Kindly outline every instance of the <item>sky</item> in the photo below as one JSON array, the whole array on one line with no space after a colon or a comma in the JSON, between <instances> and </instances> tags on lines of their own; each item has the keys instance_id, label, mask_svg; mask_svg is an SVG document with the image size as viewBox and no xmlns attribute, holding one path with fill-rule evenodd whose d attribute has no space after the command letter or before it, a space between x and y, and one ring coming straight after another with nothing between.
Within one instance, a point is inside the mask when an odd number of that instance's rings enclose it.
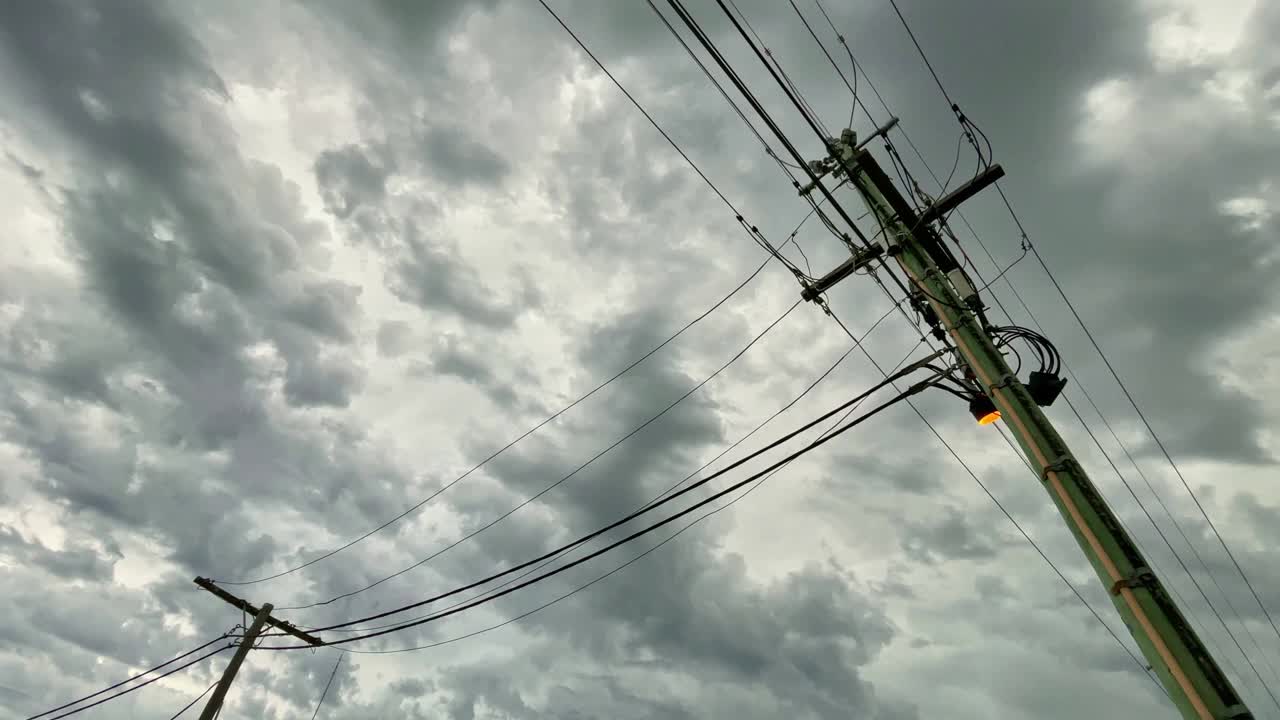
<instances>
[{"instance_id":1,"label":"sky","mask_svg":"<svg viewBox=\"0 0 1280 720\"><path fill-rule=\"evenodd\" d=\"M0 679L0 719L23 718L92 692L216 637L247 619L191 582L195 576L249 581L300 565L394 518L645 354L742 285L721 306L621 377L369 540L279 579L228 588L309 628L370 615L475 580L614 521L710 461L820 378L853 344L833 320L799 298L796 280L752 242L728 208L538 3L510 0L49 2L0 5L0 210L8 220L0 254ZM1172 707L1128 652L1136 647L1038 481L992 427L977 427L959 400L933 390L916 402L955 457L906 406L897 405L785 468L749 495L588 589L527 615L671 536L680 522L545 582L435 623L335 650L249 653L222 717L293 718L314 710L341 654L320 718L804 718L1175 717ZM1188 493L1184 477L1272 615L1280 612L1280 492L1274 484L1280 399L1280 284L1275 282L1280 181L1280 5L1242 0L1086 0L1070 3L898 3L952 98L987 136L1026 234L1181 470L1179 478L993 192L966 203L959 246L992 285L984 294L998 318L1042 326L1074 375L1049 414L1259 718L1280 718L1280 638ZM744 217L780 245L809 209L764 149L645 3L547 0ZM888 0L823 3L860 67L858 93L879 123L892 112L936 174L972 172L973 153ZM741 12L829 129L846 127L853 97L789 5L740 0ZM885 367L925 352L917 330L867 276L852 276L830 292L829 305L856 336L878 323L864 346ZM808 160L824 150L714 2L694 1L689 8ZM882 376L856 351L799 401L711 468L715 469L869 388ZM171 716L216 680L227 654L90 712L107 720ZM819 222L806 222L783 252L820 275L848 255ZM812 0L795 2L847 76L852 64ZM907 168L935 195L940 186L897 134ZM990 498L994 496L1081 595L1067 587ZM292 610L350 592L431 557L393 580L326 605ZM701 497L765 465L758 460L698 491ZM858 197L841 189L841 205L861 213Z\"/></svg>"}]
</instances>

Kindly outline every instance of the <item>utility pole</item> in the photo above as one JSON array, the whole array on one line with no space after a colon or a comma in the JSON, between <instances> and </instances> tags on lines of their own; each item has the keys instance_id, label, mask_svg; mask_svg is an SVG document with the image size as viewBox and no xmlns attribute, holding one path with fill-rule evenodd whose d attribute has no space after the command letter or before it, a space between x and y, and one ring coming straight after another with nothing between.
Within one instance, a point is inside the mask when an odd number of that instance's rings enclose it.
<instances>
[{"instance_id":1,"label":"utility pole","mask_svg":"<svg viewBox=\"0 0 1280 720\"><path fill-rule=\"evenodd\" d=\"M236 651L228 665L213 694L201 714L199 720L212 720L220 709L227 693L240 667L271 613L273 606L268 603L262 606L242 638Z\"/></svg>"},{"instance_id":2,"label":"utility pole","mask_svg":"<svg viewBox=\"0 0 1280 720\"><path fill-rule=\"evenodd\" d=\"M211 580L198 576L194 582L198 586L233 606L253 615L254 619L242 638L218 685L208 703L203 710L199 720L214 720L238 671L254 642L261 633L265 625L269 625L317 647L326 645L321 639L299 629L291 623L275 618L271 615L274 606L266 602L259 608L231 594L214 584Z\"/></svg>"},{"instance_id":3,"label":"utility pole","mask_svg":"<svg viewBox=\"0 0 1280 720\"><path fill-rule=\"evenodd\" d=\"M931 224L1004 173L995 165L964 186L917 214L863 145L856 145L852 131L846 130L840 139L829 142L831 157L815 164L847 176L881 226L876 246L854 255L853 264L866 265L879 255L893 258L910 280L922 308L931 310L937 336L949 336L958 353L1013 434L1100 579L1147 660L1184 718L1199 720L1250 719L1254 717L1140 553L1064 441L1004 359L983 324L976 294ZM836 281L850 274L843 265L834 272Z\"/></svg>"}]
</instances>

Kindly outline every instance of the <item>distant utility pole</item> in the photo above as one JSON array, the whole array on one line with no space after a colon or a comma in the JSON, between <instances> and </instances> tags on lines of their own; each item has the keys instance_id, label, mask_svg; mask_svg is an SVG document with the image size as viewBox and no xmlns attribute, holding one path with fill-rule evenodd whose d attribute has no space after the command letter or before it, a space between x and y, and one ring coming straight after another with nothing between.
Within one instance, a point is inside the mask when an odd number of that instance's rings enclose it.
<instances>
[{"instance_id":1,"label":"distant utility pole","mask_svg":"<svg viewBox=\"0 0 1280 720\"><path fill-rule=\"evenodd\" d=\"M917 214L863 145L858 145L851 129L829 143L832 156L812 164L815 169L847 176L882 229L873 248L856 252L853 258L805 290L806 300L880 256L893 257L910 280L917 301L941 338L948 335L985 394L992 412L984 422L998 416L1006 422L1106 589L1141 650L1184 718L1199 720L1250 719L1254 717L1176 605L1032 395L1011 370L979 317L980 300L931 224L1004 174L995 164L971 181Z\"/></svg>"},{"instance_id":2,"label":"distant utility pole","mask_svg":"<svg viewBox=\"0 0 1280 720\"><path fill-rule=\"evenodd\" d=\"M213 720L223 703L227 693L252 645L267 624L317 647L325 645L322 640L299 629L290 623L272 617L273 606L269 603L264 603L260 609L218 587L210 580L197 576L195 584L235 607L254 616L254 620L244 634L216 689L201 714L199 720Z\"/></svg>"}]
</instances>

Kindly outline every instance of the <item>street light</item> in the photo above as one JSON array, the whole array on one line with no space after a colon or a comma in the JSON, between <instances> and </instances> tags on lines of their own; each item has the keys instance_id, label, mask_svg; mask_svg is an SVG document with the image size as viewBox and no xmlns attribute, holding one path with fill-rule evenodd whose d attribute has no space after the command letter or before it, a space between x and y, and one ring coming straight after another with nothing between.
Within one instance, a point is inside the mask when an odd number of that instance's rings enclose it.
<instances>
[{"instance_id":1,"label":"street light","mask_svg":"<svg viewBox=\"0 0 1280 720\"><path fill-rule=\"evenodd\" d=\"M984 395L979 395L972 398L969 403L969 410L979 425L989 425L995 422L1001 418L1001 414L990 398Z\"/></svg>"}]
</instances>

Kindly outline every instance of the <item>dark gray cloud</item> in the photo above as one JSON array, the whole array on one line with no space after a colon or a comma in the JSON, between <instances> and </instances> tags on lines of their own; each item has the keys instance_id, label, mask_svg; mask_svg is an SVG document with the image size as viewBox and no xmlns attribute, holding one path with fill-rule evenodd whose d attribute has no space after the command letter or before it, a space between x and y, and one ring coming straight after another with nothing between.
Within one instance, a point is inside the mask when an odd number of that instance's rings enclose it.
<instances>
[{"instance_id":1,"label":"dark gray cloud","mask_svg":"<svg viewBox=\"0 0 1280 720\"><path fill-rule=\"evenodd\" d=\"M94 548L82 546L56 550L50 548L38 541L25 538L14 528L0 526L0 555L6 556L10 562L45 570L61 578L71 580L96 581L111 580L113 560L119 558L119 550L109 553L103 553Z\"/></svg>"},{"instance_id":2,"label":"dark gray cloud","mask_svg":"<svg viewBox=\"0 0 1280 720\"><path fill-rule=\"evenodd\" d=\"M477 347L454 336L442 335L437 340L436 346L422 372L453 377L481 389L497 405L504 408L514 408L518 400L513 378L504 379L496 377L487 356L495 352L495 348Z\"/></svg>"},{"instance_id":3,"label":"dark gray cloud","mask_svg":"<svg viewBox=\"0 0 1280 720\"><path fill-rule=\"evenodd\" d=\"M942 508L934 516L906 522L902 538L903 548L909 558L921 563L930 564L956 559L979 560L995 557L996 547L990 538L983 537L976 527L970 523L962 513L954 508Z\"/></svg>"},{"instance_id":4,"label":"dark gray cloud","mask_svg":"<svg viewBox=\"0 0 1280 720\"><path fill-rule=\"evenodd\" d=\"M532 410L558 406L648 349L758 257L721 205L535 5L464 2L279 5L255 14L127 2L109 12L58 2L0 10L0 79L10 176L40 201L61 260L0 268L0 450L15 469L2 482L0 553L30 567L5 567L1 664L0 713L42 709L115 677L120 663L149 664L197 643L165 628L220 632L234 613L190 587L189 574L242 576L286 566L391 517L530 424ZM842 439L841 452L808 458L758 494L606 581L519 624L417 655L347 658L325 703L332 717L878 717L1156 713L1143 678L1033 552L1005 541L1005 521L904 408ZM1211 474L1269 460L1267 393L1234 390L1215 369L1215 349L1268 318L1276 300L1265 261L1274 226L1249 229L1218 211L1226 197L1256 191L1275 165L1275 143L1263 123L1191 133L1171 165L1159 163L1157 123L1136 115L1132 163L1081 160L1082 92L1113 76L1132 81L1141 105L1165 109L1199 93L1203 71L1156 69L1147 52L1148 12L1135 3L1088 2L1064 8L1001 2L978 8L903 6L949 88L994 141L1014 198L1047 259L1178 456L1208 461ZM629 511L699 465L812 373L838 337L816 312L798 313L728 374L531 506L429 565L360 597L292 617L312 623L392 606L529 555ZM374 581L498 516L648 418L726 358L796 286L770 273L716 318L395 528L292 579L247 591L282 604ZM736 204L774 238L790 230L805 208L645 7L554 3ZM929 158L951 157L956 128L887 4L829 7L863 63ZM990 434L977 434L954 402L922 398L920 405L1092 602L1108 603L1040 487ZM312 708L329 674L331 654L264 659L242 678L231 714L285 718ZM847 96L792 14L764 2L739 4L829 123L844 121ZM1209 497L1273 608L1267 544L1275 498L1243 499L1244 479ZM1125 408L1029 259L1013 276L1107 411ZM596 562L552 584L369 648L451 638L528 609L608 569ZM820 151L715 8L695 9L807 154ZM999 257L1011 257L1016 236L986 195L965 209ZM832 299L855 328L882 302L868 283L849 281ZM1259 9L1239 50L1258 55L1258 86L1269 81L1271 10ZM840 260L838 246L814 223L800 235L818 270ZM823 409L873 377L862 365L824 386ZM302 58L235 41L252 15L257 37L286 37ZM1230 585L1240 627L1270 637L1248 594ZM872 348L880 360L906 349L910 333L885 327ZM161 693L129 713L164 716ZM399 299L399 320L363 317ZM289 113L245 119L283 97ZM51 523L68 537L59 545L32 529ZM1232 571L1224 556L1206 555L1215 578ZM1211 547L1207 526L1186 523L1194 542ZM494 401L478 404L457 379Z\"/></svg>"},{"instance_id":5,"label":"dark gray cloud","mask_svg":"<svg viewBox=\"0 0 1280 720\"><path fill-rule=\"evenodd\" d=\"M462 129L455 127L431 127L424 132L423 143L425 159L433 174L449 184L462 184L470 182L492 184L501 180L511 169L507 159L496 150L476 139L469 137Z\"/></svg>"},{"instance_id":6,"label":"dark gray cloud","mask_svg":"<svg viewBox=\"0 0 1280 720\"><path fill-rule=\"evenodd\" d=\"M376 339L376 344L379 354L388 357L395 357L406 353L409 349L411 339L410 334L410 325L402 321L388 321L381 324Z\"/></svg>"},{"instance_id":7,"label":"dark gray cloud","mask_svg":"<svg viewBox=\"0 0 1280 720\"><path fill-rule=\"evenodd\" d=\"M527 303L531 298L527 292L522 298L506 302L496 297L493 292L486 288L483 276L456 258L449 245L429 236L429 232L419 228L417 223L409 222L404 229L403 241L406 251L393 267L390 280L392 291L401 299L425 309L452 312L468 322L492 328L499 328L511 325L521 313L528 309Z\"/></svg>"},{"instance_id":8,"label":"dark gray cloud","mask_svg":"<svg viewBox=\"0 0 1280 720\"><path fill-rule=\"evenodd\" d=\"M386 153L384 148L362 148L352 144L344 147L325 151L317 158L314 169L327 209L339 218L346 218L360 206L379 203L386 192L386 182L392 170L390 157L377 157Z\"/></svg>"}]
</instances>

